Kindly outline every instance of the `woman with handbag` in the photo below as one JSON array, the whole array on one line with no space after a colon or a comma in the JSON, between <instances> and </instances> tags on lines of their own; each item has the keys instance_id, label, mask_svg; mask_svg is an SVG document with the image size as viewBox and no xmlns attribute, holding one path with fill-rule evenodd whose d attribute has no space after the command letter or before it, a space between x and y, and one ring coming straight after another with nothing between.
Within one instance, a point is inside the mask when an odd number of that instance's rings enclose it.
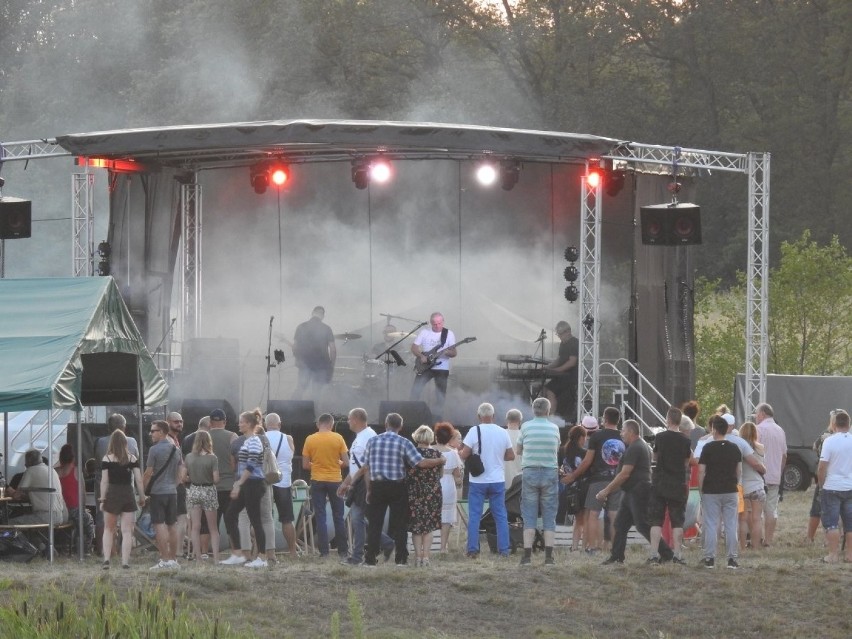
<instances>
[{"instance_id":1,"label":"woman with handbag","mask_svg":"<svg viewBox=\"0 0 852 639\"><path fill-rule=\"evenodd\" d=\"M264 448L261 439L255 432L256 427L262 424L262 416L258 408L254 411L241 413L239 419L239 432L246 437L237 454L237 476L230 495L231 500L225 516L226 525L233 548L241 548L238 522L240 512L245 509L255 533L255 538L258 549L266 549L266 538L261 515L261 502L266 494L267 488L263 467L263 454ZM222 563L231 564L243 564L251 568L261 568L269 566L267 561L258 556L255 560L246 563L244 555L235 555Z\"/></svg>"},{"instance_id":2,"label":"woman with handbag","mask_svg":"<svg viewBox=\"0 0 852 639\"><path fill-rule=\"evenodd\" d=\"M132 483L136 484L139 507L144 507L146 500L142 475L137 457L129 452L127 438L123 431L115 430L110 437L106 454L102 459L102 474L99 505L104 514L104 531L102 540L103 560L103 570L109 570L117 520L120 516L122 537L121 552L122 567L128 569L133 538L137 500L134 496Z\"/></svg>"},{"instance_id":3,"label":"woman with handbag","mask_svg":"<svg viewBox=\"0 0 852 639\"><path fill-rule=\"evenodd\" d=\"M560 484L560 501L559 516L570 515L574 516L571 551L577 551L584 531L586 512L583 506L588 488L586 477L580 477L570 484L566 485ZM576 425L570 429L567 441L562 450L562 463L560 467L560 476L574 472L584 458L587 452L585 446L588 434L592 429L585 426L588 421L584 417L582 425Z\"/></svg>"},{"instance_id":4,"label":"woman with handbag","mask_svg":"<svg viewBox=\"0 0 852 639\"><path fill-rule=\"evenodd\" d=\"M435 448L447 459L441 478L442 499L441 520L441 552L447 552L450 533L452 528L457 523L457 493L462 484L462 465L456 449L451 447L450 443L454 435L455 429L449 422L439 422L435 428L435 437L436 441Z\"/></svg>"}]
</instances>

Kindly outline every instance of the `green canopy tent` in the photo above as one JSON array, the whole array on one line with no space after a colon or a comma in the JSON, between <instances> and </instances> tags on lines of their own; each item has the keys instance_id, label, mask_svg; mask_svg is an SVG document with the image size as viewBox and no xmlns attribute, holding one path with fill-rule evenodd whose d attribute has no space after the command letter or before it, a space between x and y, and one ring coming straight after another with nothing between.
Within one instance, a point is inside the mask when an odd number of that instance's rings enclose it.
<instances>
[{"instance_id":1,"label":"green canopy tent","mask_svg":"<svg viewBox=\"0 0 852 639\"><path fill-rule=\"evenodd\" d=\"M78 424L83 406L126 404L136 404L141 419L142 408L167 403L168 386L156 366L112 278L0 279L0 412L61 409L78 411ZM80 431L78 427L78 481L82 492ZM53 527L50 531L50 559L53 555ZM48 446L48 464L53 465L52 446ZM52 442L52 424L48 422L48 440Z\"/></svg>"}]
</instances>

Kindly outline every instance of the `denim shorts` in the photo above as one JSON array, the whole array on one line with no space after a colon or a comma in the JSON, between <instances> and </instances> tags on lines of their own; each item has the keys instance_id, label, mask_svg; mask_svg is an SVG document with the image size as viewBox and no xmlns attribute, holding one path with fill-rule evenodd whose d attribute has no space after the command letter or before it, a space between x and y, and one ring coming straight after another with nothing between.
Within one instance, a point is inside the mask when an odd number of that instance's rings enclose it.
<instances>
[{"instance_id":1,"label":"denim shorts","mask_svg":"<svg viewBox=\"0 0 852 639\"><path fill-rule=\"evenodd\" d=\"M820 493L821 499L821 519L823 527L827 530L838 529L838 523L842 520L844 526L844 530L848 531L852 530L852 490L843 491L827 490L823 488Z\"/></svg>"}]
</instances>

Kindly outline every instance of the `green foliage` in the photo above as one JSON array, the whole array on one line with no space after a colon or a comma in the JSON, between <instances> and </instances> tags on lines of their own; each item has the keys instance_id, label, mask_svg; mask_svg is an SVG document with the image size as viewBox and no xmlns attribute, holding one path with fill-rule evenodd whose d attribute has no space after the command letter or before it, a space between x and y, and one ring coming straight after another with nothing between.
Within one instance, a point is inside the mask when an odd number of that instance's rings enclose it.
<instances>
[{"instance_id":1,"label":"green foliage","mask_svg":"<svg viewBox=\"0 0 852 639\"><path fill-rule=\"evenodd\" d=\"M210 619L182 597L175 598L162 592L159 587L140 590L135 597L119 601L115 590L103 582L98 582L91 590L88 599L79 602L56 586L34 592L27 589L5 591L4 601L0 605L0 625L4 637L26 637L30 639L73 639L79 637L95 637L107 639L181 639L206 638L226 639L238 637L227 624L220 623L219 619Z\"/></svg>"},{"instance_id":2,"label":"green foliage","mask_svg":"<svg viewBox=\"0 0 852 639\"><path fill-rule=\"evenodd\" d=\"M852 375L852 259L835 235L826 246L812 240L809 232L805 231L797 241L781 243L781 264L770 272L768 329L769 353L767 372L781 374ZM699 280L696 285L695 310L696 395L703 405L732 403L733 377L744 369L745 337L745 287L741 273L738 284L727 289L722 288L719 281Z\"/></svg>"}]
</instances>

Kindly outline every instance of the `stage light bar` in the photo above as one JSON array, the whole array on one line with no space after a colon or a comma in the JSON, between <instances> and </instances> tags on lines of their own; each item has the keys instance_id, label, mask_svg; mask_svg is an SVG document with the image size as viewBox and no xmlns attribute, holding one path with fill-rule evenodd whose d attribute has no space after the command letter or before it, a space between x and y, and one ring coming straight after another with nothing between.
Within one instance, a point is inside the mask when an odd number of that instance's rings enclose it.
<instances>
[{"instance_id":1,"label":"stage light bar","mask_svg":"<svg viewBox=\"0 0 852 639\"><path fill-rule=\"evenodd\" d=\"M593 164L590 163L587 168L587 172L585 178L587 184L590 188L595 189L601 185L603 181L603 171L597 163Z\"/></svg>"},{"instance_id":2,"label":"stage light bar","mask_svg":"<svg viewBox=\"0 0 852 639\"><path fill-rule=\"evenodd\" d=\"M290 177L290 171L288 166L280 164L276 164L270 168L270 177L273 184L279 187L284 186L288 181Z\"/></svg>"},{"instance_id":3,"label":"stage light bar","mask_svg":"<svg viewBox=\"0 0 852 639\"><path fill-rule=\"evenodd\" d=\"M250 167L250 181L254 190L258 194L264 194L269 186L271 185L281 188L290 180L290 169L287 164L280 162L276 162L262 161Z\"/></svg>"},{"instance_id":4,"label":"stage light bar","mask_svg":"<svg viewBox=\"0 0 852 639\"><path fill-rule=\"evenodd\" d=\"M386 183L389 181L392 175L392 169L390 164L385 158L378 158L371 161L369 172L371 181L381 184Z\"/></svg>"}]
</instances>

